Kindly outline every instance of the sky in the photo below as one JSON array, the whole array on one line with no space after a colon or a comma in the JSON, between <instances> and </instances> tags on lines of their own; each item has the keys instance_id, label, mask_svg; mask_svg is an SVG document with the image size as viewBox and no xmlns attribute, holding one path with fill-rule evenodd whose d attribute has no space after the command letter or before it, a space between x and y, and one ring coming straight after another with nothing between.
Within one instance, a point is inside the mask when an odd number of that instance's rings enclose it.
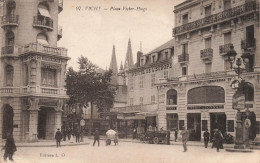
<instances>
[{"instance_id":1,"label":"sky","mask_svg":"<svg viewBox=\"0 0 260 163\"><path fill-rule=\"evenodd\" d=\"M76 69L78 68L77 60L81 55L85 56L95 64L104 69L109 68L112 52L113 44L115 46L118 68L120 67L121 61L124 63L129 37L131 40L134 62L136 62L136 53L142 48L142 52L145 54L168 41L172 38L172 29L174 26L174 15L173 10L175 5L180 3L184 0L64 0L64 6L63 10L59 15L59 25L61 25L63 29L63 36L58 43L58 46L68 48L68 56L72 58L68 63L69 68L71 66ZM126 10L130 8L135 8L132 10Z\"/></svg>"}]
</instances>

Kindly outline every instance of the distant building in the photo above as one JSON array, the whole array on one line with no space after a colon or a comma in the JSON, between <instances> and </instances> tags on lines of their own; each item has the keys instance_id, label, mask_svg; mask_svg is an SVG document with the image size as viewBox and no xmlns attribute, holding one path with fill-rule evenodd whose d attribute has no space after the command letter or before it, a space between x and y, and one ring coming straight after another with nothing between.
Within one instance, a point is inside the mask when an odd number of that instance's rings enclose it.
<instances>
[{"instance_id":1,"label":"distant building","mask_svg":"<svg viewBox=\"0 0 260 163\"><path fill-rule=\"evenodd\" d=\"M63 9L63 1L59 0L48 1L36 0L5 0L0 9L0 13L2 14L0 34L0 112L0 138L5 140L7 133L13 133L15 141L35 140L38 136L39 139L53 139L56 130L61 127L61 122L63 105L68 97L66 94L65 83L65 75L67 62L69 58L67 55L67 49L63 48L57 47L57 42L62 36L62 28L58 26L58 15Z\"/></svg>"}]
</instances>

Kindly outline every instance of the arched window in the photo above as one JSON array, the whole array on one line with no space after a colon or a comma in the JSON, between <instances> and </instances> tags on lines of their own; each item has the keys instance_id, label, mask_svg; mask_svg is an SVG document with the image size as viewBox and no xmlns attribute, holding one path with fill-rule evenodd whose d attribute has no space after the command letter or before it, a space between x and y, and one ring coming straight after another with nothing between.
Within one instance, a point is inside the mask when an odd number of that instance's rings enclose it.
<instances>
[{"instance_id":1,"label":"arched window","mask_svg":"<svg viewBox=\"0 0 260 163\"><path fill-rule=\"evenodd\" d=\"M252 84L250 83L246 83L245 87L244 88L245 97L245 101L254 101L254 88Z\"/></svg>"},{"instance_id":2,"label":"arched window","mask_svg":"<svg viewBox=\"0 0 260 163\"><path fill-rule=\"evenodd\" d=\"M6 81L5 79L6 86L13 86L13 70L14 72L13 67L14 66L8 65L5 67L5 77Z\"/></svg>"},{"instance_id":3,"label":"arched window","mask_svg":"<svg viewBox=\"0 0 260 163\"><path fill-rule=\"evenodd\" d=\"M11 0L12 1L8 1L6 6L7 12L7 16L10 17L15 14L16 5L15 1Z\"/></svg>"},{"instance_id":4,"label":"arched window","mask_svg":"<svg viewBox=\"0 0 260 163\"><path fill-rule=\"evenodd\" d=\"M199 87L191 89L188 92L188 104L196 104L213 103L225 103L225 92L223 88L218 86L202 86L204 87Z\"/></svg>"},{"instance_id":5,"label":"arched window","mask_svg":"<svg viewBox=\"0 0 260 163\"><path fill-rule=\"evenodd\" d=\"M177 105L177 91L173 89L169 90L167 92L167 98L166 105Z\"/></svg>"},{"instance_id":6,"label":"arched window","mask_svg":"<svg viewBox=\"0 0 260 163\"><path fill-rule=\"evenodd\" d=\"M37 43L48 45L49 43L48 44L48 39L46 35L42 33L41 33L37 35Z\"/></svg>"},{"instance_id":7,"label":"arched window","mask_svg":"<svg viewBox=\"0 0 260 163\"><path fill-rule=\"evenodd\" d=\"M12 31L8 31L6 34L6 46L10 47L14 46L14 39L15 37L13 32Z\"/></svg>"}]
</instances>

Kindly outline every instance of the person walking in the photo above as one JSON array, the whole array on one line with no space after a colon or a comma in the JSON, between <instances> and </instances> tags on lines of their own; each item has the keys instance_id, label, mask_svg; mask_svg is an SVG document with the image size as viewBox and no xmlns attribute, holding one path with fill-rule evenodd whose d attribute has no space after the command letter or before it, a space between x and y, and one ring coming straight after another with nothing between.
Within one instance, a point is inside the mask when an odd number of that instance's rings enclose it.
<instances>
[{"instance_id":1,"label":"person walking","mask_svg":"<svg viewBox=\"0 0 260 163\"><path fill-rule=\"evenodd\" d=\"M75 134L76 138L76 143L79 143L80 141L80 129L77 129Z\"/></svg>"},{"instance_id":2,"label":"person walking","mask_svg":"<svg viewBox=\"0 0 260 163\"><path fill-rule=\"evenodd\" d=\"M175 142L176 142L178 134L178 130L176 128L175 130L175 134L174 132L175 138Z\"/></svg>"},{"instance_id":3,"label":"person walking","mask_svg":"<svg viewBox=\"0 0 260 163\"><path fill-rule=\"evenodd\" d=\"M56 133L55 136L57 147L57 148L60 147L60 143L62 139L62 133L61 133L59 128L58 128Z\"/></svg>"},{"instance_id":4,"label":"person walking","mask_svg":"<svg viewBox=\"0 0 260 163\"><path fill-rule=\"evenodd\" d=\"M98 147L100 143L99 144L99 139L100 137L98 129L96 129L94 133L94 140L93 145L94 147L97 140L98 143Z\"/></svg>"},{"instance_id":5,"label":"person walking","mask_svg":"<svg viewBox=\"0 0 260 163\"><path fill-rule=\"evenodd\" d=\"M220 149L222 145L222 141L223 137L220 131L221 130L216 129L216 132L214 134L215 143L217 148L217 152L219 152L219 147Z\"/></svg>"},{"instance_id":6,"label":"person walking","mask_svg":"<svg viewBox=\"0 0 260 163\"><path fill-rule=\"evenodd\" d=\"M13 155L15 151L17 151L16 147L12 134L8 133L7 136L6 142L4 148L3 146L2 150L5 150L4 154L3 158L4 156L4 161L7 161L7 158L8 156L10 161L14 161L13 159Z\"/></svg>"},{"instance_id":7,"label":"person walking","mask_svg":"<svg viewBox=\"0 0 260 163\"><path fill-rule=\"evenodd\" d=\"M204 145L206 149L208 147L209 137L209 133L207 128L203 134L204 140Z\"/></svg>"},{"instance_id":8,"label":"person walking","mask_svg":"<svg viewBox=\"0 0 260 163\"><path fill-rule=\"evenodd\" d=\"M68 128L67 134L68 138L69 142L71 138L71 128Z\"/></svg>"},{"instance_id":9,"label":"person walking","mask_svg":"<svg viewBox=\"0 0 260 163\"><path fill-rule=\"evenodd\" d=\"M187 142L189 138L189 131L185 129L185 126L183 126L183 130L180 134L182 135L182 139L184 151L182 152L186 152L187 150Z\"/></svg>"}]
</instances>

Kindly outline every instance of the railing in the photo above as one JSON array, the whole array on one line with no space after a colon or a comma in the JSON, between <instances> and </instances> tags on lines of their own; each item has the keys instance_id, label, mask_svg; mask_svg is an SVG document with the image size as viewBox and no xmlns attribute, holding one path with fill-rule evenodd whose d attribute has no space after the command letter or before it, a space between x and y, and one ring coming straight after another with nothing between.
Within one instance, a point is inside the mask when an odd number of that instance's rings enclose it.
<instances>
[{"instance_id":1,"label":"railing","mask_svg":"<svg viewBox=\"0 0 260 163\"><path fill-rule=\"evenodd\" d=\"M59 14L63 9L63 0L59 0L59 5L58 3L59 10Z\"/></svg>"},{"instance_id":2,"label":"railing","mask_svg":"<svg viewBox=\"0 0 260 163\"><path fill-rule=\"evenodd\" d=\"M178 56L178 61L179 63L188 62L189 60L189 54L185 53L187 54L182 54Z\"/></svg>"},{"instance_id":3,"label":"railing","mask_svg":"<svg viewBox=\"0 0 260 163\"><path fill-rule=\"evenodd\" d=\"M47 17L43 17L43 18L38 16L34 16L33 26L35 27L46 28L50 30L53 30L53 21L52 19Z\"/></svg>"},{"instance_id":4,"label":"railing","mask_svg":"<svg viewBox=\"0 0 260 163\"><path fill-rule=\"evenodd\" d=\"M54 95L59 94L58 89L56 88L41 88L41 93L46 94L53 94Z\"/></svg>"},{"instance_id":5,"label":"railing","mask_svg":"<svg viewBox=\"0 0 260 163\"><path fill-rule=\"evenodd\" d=\"M62 38L62 26L58 26L58 39Z\"/></svg>"},{"instance_id":6,"label":"railing","mask_svg":"<svg viewBox=\"0 0 260 163\"><path fill-rule=\"evenodd\" d=\"M204 73L200 74L196 74L187 76L187 79L190 80L203 79L212 78L216 78L223 77L227 76L227 72L225 71L217 71L219 72Z\"/></svg>"},{"instance_id":7,"label":"railing","mask_svg":"<svg viewBox=\"0 0 260 163\"><path fill-rule=\"evenodd\" d=\"M250 1L242 5L229 9L224 11L207 17L202 19L197 20L193 22L180 26L173 28L173 36L190 31L193 31L206 26L219 23L237 17L247 14L252 13L258 10L259 9L259 5L254 1Z\"/></svg>"},{"instance_id":8,"label":"railing","mask_svg":"<svg viewBox=\"0 0 260 163\"><path fill-rule=\"evenodd\" d=\"M0 88L0 95L6 95L15 94L19 94L20 92L20 88L18 87L9 87L11 86L7 87Z\"/></svg>"},{"instance_id":9,"label":"railing","mask_svg":"<svg viewBox=\"0 0 260 163\"><path fill-rule=\"evenodd\" d=\"M19 53L21 54L29 52L37 52L50 54L54 55L58 55L67 57L67 49L63 48L56 47L52 47L48 45L45 45L37 43L32 43L30 44L29 44L21 48L19 48Z\"/></svg>"},{"instance_id":10,"label":"railing","mask_svg":"<svg viewBox=\"0 0 260 163\"><path fill-rule=\"evenodd\" d=\"M219 51L220 55L226 55L226 54L230 49L231 45L232 46L234 45L231 43L230 43L223 45L219 46Z\"/></svg>"},{"instance_id":11,"label":"railing","mask_svg":"<svg viewBox=\"0 0 260 163\"><path fill-rule=\"evenodd\" d=\"M2 47L2 49L1 54L4 55L10 54L14 54L14 46L4 46L6 47Z\"/></svg>"},{"instance_id":12,"label":"railing","mask_svg":"<svg viewBox=\"0 0 260 163\"><path fill-rule=\"evenodd\" d=\"M249 50L247 49L255 50L256 46L256 39L255 38L251 40L241 40L241 48L244 50Z\"/></svg>"},{"instance_id":13,"label":"railing","mask_svg":"<svg viewBox=\"0 0 260 163\"><path fill-rule=\"evenodd\" d=\"M201 59L208 59L213 57L213 49L211 48L206 48L208 49L204 49L200 51L200 55Z\"/></svg>"},{"instance_id":14,"label":"railing","mask_svg":"<svg viewBox=\"0 0 260 163\"><path fill-rule=\"evenodd\" d=\"M2 27L10 25L11 26L18 26L18 20L19 16L17 15L10 14L12 15L4 16L2 17L2 21L1 25Z\"/></svg>"},{"instance_id":15,"label":"railing","mask_svg":"<svg viewBox=\"0 0 260 163\"><path fill-rule=\"evenodd\" d=\"M138 105L130 106L120 107L116 107L111 109L111 112L146 112L151 111L151 112L156 110L157 109L156 105L157 106L156 104L146 104L144 105Z\"/></svg>"}]
</instances>

